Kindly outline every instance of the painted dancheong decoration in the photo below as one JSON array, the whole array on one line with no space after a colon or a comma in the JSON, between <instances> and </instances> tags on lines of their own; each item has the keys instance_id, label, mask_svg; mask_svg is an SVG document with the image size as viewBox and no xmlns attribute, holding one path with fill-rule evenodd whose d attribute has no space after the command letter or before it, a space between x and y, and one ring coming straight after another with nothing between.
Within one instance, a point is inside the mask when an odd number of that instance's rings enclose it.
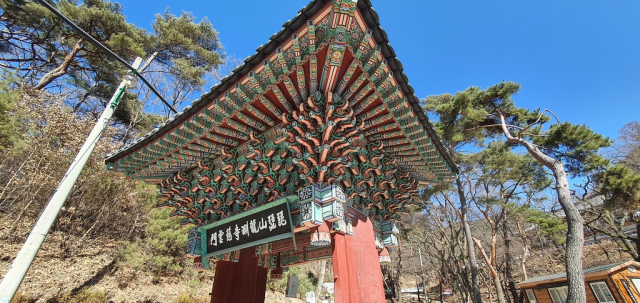
<instances>
[{"instance_id":1,"label":"painted dancheong decoration","mask_svg":"<svg viewBox=\"0 0 640 303\"><path fill-rule=\"evenodd\" d=\"M365 242L340 239L355 238L366 228L366 240L377 262L390 262L389 248L399 245L395 221L413 205L421 202L418 188L449 181L456 177L456 168L419 106L411 88L368 1L317 0L312 2L254 55L199 100L155 130L108 157L106 167L159 185L160 207L172 208L171 216L183 217L182 224L195 226L188 236L186 256L194 259L194 269L202 271L219 262L228 262L242 266L248 244L258 267L271 269L271 278L281 278L284 267L333 257L335 263L351 266L352 260L343 261L337 247ZM276 227L285 220L293 232L280 232L277 239L263 230L265 242L250 237L251 227L243 234L241 219L250 214L260 213L275 205L286 205L287 213L263 214L274 215ZM216 250L212 242L213 229L229 222L234 223L217 232L216 244L225 243L225 249ZM228 246L227 237L239 245ZM220 231L225 234L220 243Z\"/></svg>"}]
</instances>

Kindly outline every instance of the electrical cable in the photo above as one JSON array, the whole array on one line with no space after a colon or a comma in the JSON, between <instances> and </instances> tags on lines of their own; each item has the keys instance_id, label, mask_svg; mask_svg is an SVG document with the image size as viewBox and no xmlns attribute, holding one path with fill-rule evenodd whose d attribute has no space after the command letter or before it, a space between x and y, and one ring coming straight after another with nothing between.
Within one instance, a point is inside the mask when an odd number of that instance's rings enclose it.
<instances>
[{"instance_id":1,"label":"electrical cable","mask_svg":"<svg viewBox=\"0 0 640 303\"><path fill-rule=\"evenodd\" d=\"M39 2L69 25L78 31L96 46L106 52L113 57L118 61L124 65L143 81L156 96L174 113L178 113L160 94L139 72L123 59L103 45L90 35L74 23L44 0L36 0Z\"/></svg>"}]
</instances>

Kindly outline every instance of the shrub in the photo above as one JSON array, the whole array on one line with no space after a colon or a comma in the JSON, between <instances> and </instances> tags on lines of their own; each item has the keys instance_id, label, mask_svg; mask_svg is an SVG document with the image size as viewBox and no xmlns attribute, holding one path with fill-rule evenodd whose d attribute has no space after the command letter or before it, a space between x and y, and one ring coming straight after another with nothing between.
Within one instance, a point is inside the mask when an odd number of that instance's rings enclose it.
<instances>
[{"instance_id":1,"label":"shrub","mask_svg":"<svg viewBox=\"0 0 640 303\"><path fill-rule=\"evenodd\" d=\"M5 71L0 71L1 78L0 83L0 149L4 149L13 145L15 141L19 140L22 134L20 130L19 119L21 117L21 113L19 113L14 110L15 106L20 99L21 90L12 87L11 83L15 83L16 79L13 75L9 74Z\"/></svg>"},{"instance_id":2,"label":"shrub","mask_svg":"<svg viewBox=\"0 0 640 303\"><path fill-rule=\"evenodd\" d=\"M208 303L210 300L210 298L206 296L196 297L195 297L190 294L182 294L172 300L172 303Z\"/></svg>"},{"instance_id":3,"label":"shrub","mask_svg":"<svg viewBox=\"0 0 640 303\"><path fill-rule=\"evenodd\" d=\"M19 93L18 100L14 103L5 100L16 97L7 91L0 80L0 139L8 136L1 111L11 108L12 117L19 113L18 125L14 131L20 134L20 140L13 140L11 145L0 148L0 184L5 184L0 193L0 206L4 220L11 222L10 227L3 231L5 237L12 239L22 237L38 216L57 187L73 159L95 123L95 118L78 116L64 105L65 95L42 92ZM69 256L82 249L84 245L90 245L97 241L117 241L135 238L141 229L137 227L146 212L142 205L151 198L155 199L156 189L140 181L129 181L124 174L106 170L104 163L104 156L123 145L113 137L117 130L110 126L105 129L104 134L84 168L58 217L52 232L58 231L64 234L61 245ZM68 241L72 238L78 238L82 241Z\"/></svg>"},{"instance_id":4,"label":"shrub","mask_svg":"<svg viewBox=\"0 0 640 303\"><path fill-rule=\"evenodd\" d=\"M48 301L48 303L108 303L109 301L106 294L102 292L89 290L88 288L84 288L76 293L70 292L65 294L59 298L53 298Z\"/></svg>"},{"instance_id":5,"label":"shrub","mask_svg":"<svg viewBox=\"0 0 640 303\"><path fill-rule=\"evenodd\" d=\"M267 287L272 290L281 293L285 293L289 276L294 275L298 277L299 281L299 285L297 291L297 293L302 295L303 299L306 292L315 291L316 286L318 282L317 277L311 272L305 269L304 265L299 266L291 266L287 272L284 272L282 280L269 280Z\"/></svg>"},{"instance_id":6,"label":"shrub","mask_svg":"<svg viewBox=\"0 0 640 303\"><path fill-rule=\"evenodd\" d=\"M11 302L12 303L34 303L38 300L33 298L32 298L23 293L18 293L16 294L15 294Z\"/></svg>"},{"instance_id":7,"label":"shrub","mask_svg":"<svg viewBox=\"0 0 640 303\"><path fill-rule=\"evenodd\" d=\"M192 227L181 227L181 218L173 218L169 217L170 209L160 209L156 207L157 203L156 198L154 197L145 200L145 206L148 212L147 219L147 224L145 228L144 237L135 241L126 243L125 247L118 253L117 261L122 264L126 264L140 270L142 269L147 270L155 274L166 272L170 272L179 274L183 272L185 260L184 255L187 239L187 232Z\"/></svg>"}]
</instances>

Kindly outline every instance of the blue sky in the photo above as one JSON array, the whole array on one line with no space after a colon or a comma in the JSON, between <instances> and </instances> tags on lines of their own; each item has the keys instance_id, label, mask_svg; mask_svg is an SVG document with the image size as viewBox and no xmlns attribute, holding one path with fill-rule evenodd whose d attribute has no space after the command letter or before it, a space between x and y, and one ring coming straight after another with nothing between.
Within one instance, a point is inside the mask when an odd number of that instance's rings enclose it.
<instances>
[{"instance_id":1,"label":"blue sky","mask_svg":"<svg viewBox=\"0 0 640 303\"><path fill-rule=\"evenodd\" d=\"M459 91L471 86L487 87L503 80L521 83L522 89L514 99L519 106L549 108L563 121L588 125L600 133L615 138L619 129L629 122L640 119L640 1L623 0L615 1L512 1L495 0L475 1L467 0L445 1L392 1L372 0L373 7L378 12L381 23L418 97ZM250 55L274 33L278 32L284 22L294 17L309 1L305 0L234 1L174 0L118 0L125 7L124 12L128 21L149 29L155 15L169 7L174 15L188 10L199 18L208 17L220 34L221 41L227 53L238 58L244 58Z\"/></svg>"}]
</instances>

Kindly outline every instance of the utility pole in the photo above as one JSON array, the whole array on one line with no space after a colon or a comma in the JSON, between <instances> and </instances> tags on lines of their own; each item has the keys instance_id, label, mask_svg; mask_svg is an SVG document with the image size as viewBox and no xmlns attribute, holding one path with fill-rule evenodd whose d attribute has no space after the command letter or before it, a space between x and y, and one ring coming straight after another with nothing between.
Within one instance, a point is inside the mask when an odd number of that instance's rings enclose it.
<instances>
[{"instance_id":1,"label":"utility pole","mask_svg":"<svg viewBox=\"0 0 640 303\"><path fill-rule=\"evenodd\" d=\"M422 255L420 246L418 244L418 250L420 263L422 276L422 282L425 300L428 303L429 301L429 300L427 292L427 288L424 271ZM419 293L419 288L418 291Z\"/></svg>"},{"instance_id":2,"label":"utility pole","mask_svg":"<svg viewBox=\"0 0 640 303\"><path fill-rule=\"evenodd\" d=\"M0 303L10 303L25 276L44 240L60 211L86 163L102 135L112 116L116 107L125 91L126 87L130 86L135 79L133 76L128 75L120 84L97 122L70 166L29 235L25 243L19 252L0 284ZM144 59L137 57L133 64L134 74Z\"/></svg>"}]
</instances>

